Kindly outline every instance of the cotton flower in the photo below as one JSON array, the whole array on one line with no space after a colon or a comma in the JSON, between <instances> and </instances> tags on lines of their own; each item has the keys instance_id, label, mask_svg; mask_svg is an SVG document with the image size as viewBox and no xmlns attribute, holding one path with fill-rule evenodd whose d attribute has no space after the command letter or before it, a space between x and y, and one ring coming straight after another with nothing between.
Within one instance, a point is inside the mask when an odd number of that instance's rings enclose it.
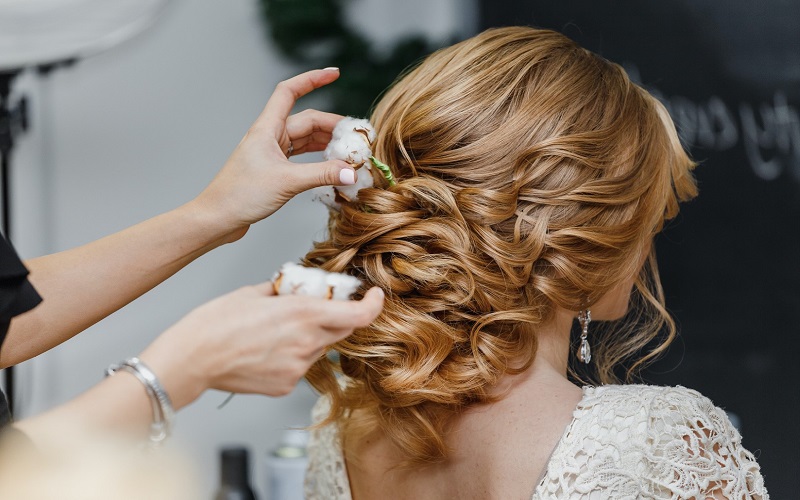
<instances>
[{"instance_id":1,"label":"cotton flower","mask_svg":"<svg viewBox=\"0 0 800 500\"><path fill-rule=\"evenodd\" d=\"M351 117L345 117L337 123L332 132L332 139L323 153L326 160L335 159L346 161L356 168L366 164L369 168L369 159L372 155L371 146L376 136L374 129L368 120Z\"/></svg>"},{"instance_id":2,"label":"cotton flower","mask_svg":"<svg viewBox=\"0 0 800 500\"><path fill-rule=\"evenodd\" d=\"M311 190L313 197L313 201L318 201L330 208L338 211L341 207L339 202L336 201L336 190L331 186L321 186Z\"/></svg>"},{"instance_id":3,"label":"cotton flower","mask_svg":"<svg viewBox=\"0 0 800 500\"><path fill-rule=\"evenodd\" d=\"M357 201L357 195L360 190L366 188L374 187L374 180L371 168L368 163L356 171L357 177L355 184L346 186L337 186L334 188L338 193L341 198L348 202L353 201Z\"/></svg>"},{"instance_id":4,"label":"cotton flower","mask_svg":"<svg viewBox=\"0 0 800 500\"><path fill-rule=\"evenodd\" d=\"M368 120L351 117L345 117L337 123L332 132L332 139L324 151L323 155L326 160L335 159L344 161L352 165L356 169L357 179L356 183L348 186L326 187L314 189L315 199L322 202L331 208L339 210L341 201L349 202L357 200L357 194L359 190L374 186L374 181L369 159L372 155L371 145L376 136L374 129Z\"/></svg>"},{"instance_id":5,"label":"cotton flower","mask_svg":"<svg viewBox=\"0 0 800 500\"><path fill-rule=\"evenodd\" d=\"M336 300L348 300L351 296L361 285L361 281L354 277L339 273L330 273L321 269L305 267L298 264L289 262L283 265L273 278L273 289L277 295L303 295Z\"/></svg>"}]
</instances>

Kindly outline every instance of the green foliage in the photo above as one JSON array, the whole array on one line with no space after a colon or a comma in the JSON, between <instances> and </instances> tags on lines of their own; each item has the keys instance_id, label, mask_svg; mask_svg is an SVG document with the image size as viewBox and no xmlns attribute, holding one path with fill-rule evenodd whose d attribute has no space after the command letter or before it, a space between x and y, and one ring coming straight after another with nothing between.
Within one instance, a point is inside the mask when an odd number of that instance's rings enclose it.
<instances>
[{"instance_id":1,"label":"green foliage","mask_svg":"<svg viewBox=\"0 0 800 500\"><path fill-rule=\"evenodd\" d=\"M341 68L341 77L336 83L322 90L328 92L332 100L333 111L344 115L367 116L373 103L395 78L411 65L418 62L439 47L420 36L410 36L402 39L385 53L379 53L366 38L354 31L344 20L343 9L346 0L259 0L267 34L290 61L307 69L335 66Z\"/></svg>"}]
</instances>

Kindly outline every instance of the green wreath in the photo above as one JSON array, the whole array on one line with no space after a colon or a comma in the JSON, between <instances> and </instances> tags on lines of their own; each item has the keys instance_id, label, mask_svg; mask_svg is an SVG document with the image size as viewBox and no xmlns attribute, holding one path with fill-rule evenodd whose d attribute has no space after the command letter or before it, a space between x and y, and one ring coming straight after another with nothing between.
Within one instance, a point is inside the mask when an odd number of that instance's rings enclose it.
<instances>
[{"instance_id":1,"label":"green wreath","mask_svg":"<svg viewBox=\"0 0 800 500\"><path fill-rule=\"evenodd\" d=\"M405 70L441 46L430 42L421 35L408 36L400 40L385 54L378 54L367 39L350 28L343 20L343 5L348 0L260 0L261 12L267 34L274 42L282 54L292 62L308 69L334 66L341 68L341 77L335 84L322 90L329 93L332 101L332 111L344 115L367 116L376 98Z\"/></svg>"}]
</instances>

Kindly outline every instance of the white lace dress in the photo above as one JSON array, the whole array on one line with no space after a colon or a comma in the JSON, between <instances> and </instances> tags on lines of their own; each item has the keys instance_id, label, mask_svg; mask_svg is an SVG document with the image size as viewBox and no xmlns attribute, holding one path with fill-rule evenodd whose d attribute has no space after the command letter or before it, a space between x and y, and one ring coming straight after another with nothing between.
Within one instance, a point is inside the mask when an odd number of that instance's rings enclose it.
<instances>
[{"instance_id":1,"label":"white lace dress","mask_svg":"<svg viewBox=\"0 0 800 500\"><path fill-rule=\"evenodd\" d=\"M718 488L726 499L769 499L756 459L741 444L741 437L722 410L698 392L682 387L663 387L640 385L610 385L584 388L582 399L575 409L573 419L554 450L541 479L532 495L532 500L557 499L704 499L703 494ZM310 459L305 482L305 492L307 500L352 500L345 463L335 425L330 425L312 432L309 448ZM329 401L322 397L313 410L314 423L321 421L328 413Z\"/></svg>"}]
</instances>

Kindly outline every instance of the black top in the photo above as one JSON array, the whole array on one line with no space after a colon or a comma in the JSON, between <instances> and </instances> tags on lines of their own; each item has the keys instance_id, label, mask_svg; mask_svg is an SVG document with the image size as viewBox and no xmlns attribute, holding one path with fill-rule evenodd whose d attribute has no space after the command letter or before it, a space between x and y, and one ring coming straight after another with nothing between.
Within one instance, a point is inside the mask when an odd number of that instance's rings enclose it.
<instances>
[{"instance_id":1,"label":"black top","mask_svg":"<svg viewBox=\"0 0 800 500\"><path fill-rule=\"evenodd\" d=\"M4 236L0 235L0 349L6 336L10 322L13 317L28 311L40 303L42 299L27 279L28 272L13 248ZM4 393L0 389L0 428L11 422L11 417Z\"/></svg>"}]
</instances>

